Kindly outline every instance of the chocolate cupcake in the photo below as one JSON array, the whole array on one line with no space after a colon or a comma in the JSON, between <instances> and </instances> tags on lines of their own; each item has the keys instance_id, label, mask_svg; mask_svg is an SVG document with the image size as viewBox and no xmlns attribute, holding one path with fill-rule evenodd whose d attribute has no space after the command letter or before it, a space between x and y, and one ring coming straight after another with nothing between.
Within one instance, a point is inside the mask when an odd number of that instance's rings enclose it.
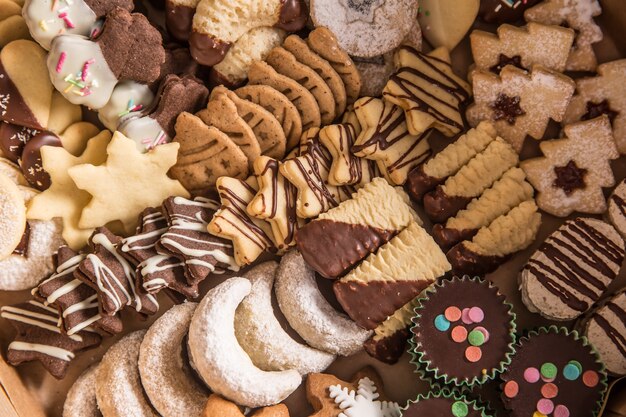
<instances>
[{"instance_id":1,"label":"chocolate cupcake","mask_svg":"<svg viewBox=\"0 0 626 417\"><path fill-rule=\"evenodd\" d=\"M477 277L464 276L441 281L426 290L419 302L413 322L410 354L413 356L412 362L435 381L449 386L468 387L483 383L493 378L504 370L514 352L515 315L512 311L512 307L494 285Z\"/></svg>"},{"instance_id":2,"label":"chocolate cupcake","mask_svg":"<svg viewBox=\"0 0 626 417\"><path fill-rule=\"evenodd\" d=\"M436 392L432 391L425 395L419 395L415 401L410 401L402 411L402 417L490 417L485 408L477 404L477 402L457 393L453 393L448 391L440 391Z\"/></svg>"},{"instance_id":3,"label":"chocolate cupcake","mask_svg":"<svg viewBox=\"0 0 626 417\"><path fill-rule=\"evenodd\" d=\"M585 338L579 337L577 332L571 332L565 328L550 327L531 332L527 337L522 337L516 347L517 351L506 371L502 375L502 399L511 417L541 416L568 417L588 417L597 415L607 386L604 366Z\"/></svg>"}]
</instances>

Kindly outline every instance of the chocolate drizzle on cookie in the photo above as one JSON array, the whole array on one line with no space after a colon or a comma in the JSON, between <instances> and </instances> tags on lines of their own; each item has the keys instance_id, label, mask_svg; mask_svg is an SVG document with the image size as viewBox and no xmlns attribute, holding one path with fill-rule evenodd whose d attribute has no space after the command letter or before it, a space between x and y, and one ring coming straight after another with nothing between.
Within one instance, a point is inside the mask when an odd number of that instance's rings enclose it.
<instances>
[{"instance_id":1,"label":"chocolate drizzle on cookie","mask_svg":"<svg viewBox=\"0 0 626 417\"><path fill-rule=\"evenodd\" d=\"M504 120L511 125L515 125L517 117L525 115L527 113L520 107L521 98L518 96L509 96L501 92L494 103L489 106L493 109L493 121Z\"/></svg>"},{"instance_id":2,"label":"chocolate drizzle on cookie","mask_svg":"<svg viewBox=\"0 0 626 417\"><path fill-rule=\"evenodd\" d=\"M25 257L29 256L28 255L28 250L30 239L30 232L31 228L28 222L26 222L24 232L20 241L13 251L13 254Z\"/></svg>"},{"instance_id":3,"label":"chocolate drizzle on cookie","mask_svg":"<svg viewBox=\"0 0 626 417\"><path fill-rule=\"evenodd\" d=\"M587 169L582 168L578 168L575 161L571 160L563 167L554 166L554 170L556 177L553 183L553 187L561 188L567 196L571 195L576 189L582 189L586 188L585 177L587 173Z\"/></svg>"},{"instance_id":4,"label":"chocolate drizzle on cookie","mask_svg":"<svg viewBox=\"0 0 626 417\"><path fill-rule=\"evenodd\" d=\"M625 200L620 196L616 193L613 193L611 197L610 197L613 202L614 202L615 206L619 209L622 214L622 216L626 217L626 200Z\"/></svg>"},{"instance_id":5,"label":"chocolate drizzle on cookie","mask_svg":"<svg viewBox=\"0 0 626 417\"><path fill-rule=\"evenodd\" d=\"M500 53L497 64L496 64L489 68L490 71L498 75L504 67L508 65L512 65L516 67L522 69L526 69L522 65L521 60L521 56L517 55L510 57L504 54Z\"/></svg>"},{"instance_id":6,"label":"chocolate drizzle on cookie","mask_svg":"<svg viewBox=\"0 0 626 417\"><path fill-rule=\"evenodd\" d=\"M626 336L606 319L602 314L597 313L590 319L596 322L610 339L623 356L626 357ZM619 321L623 327L626 327L626 310L621 306L610 300L603 308L608 309Z\"/></svg>"},{"instance_id":7,"label":"chocolate drizzle on cookie","mask_svg":"<svg viewBox=\"0 0 626 417\"><path fill-rule=\"evenodd\" d=\"M609 117L610 122L613 123L615 119L619 114L619 112L614 110L611 108L607 99L605 99L597 103L589 100L586 104L586 113L581 116L581 120L590 120L605 114Z\"/></svg>"}]
</instances>

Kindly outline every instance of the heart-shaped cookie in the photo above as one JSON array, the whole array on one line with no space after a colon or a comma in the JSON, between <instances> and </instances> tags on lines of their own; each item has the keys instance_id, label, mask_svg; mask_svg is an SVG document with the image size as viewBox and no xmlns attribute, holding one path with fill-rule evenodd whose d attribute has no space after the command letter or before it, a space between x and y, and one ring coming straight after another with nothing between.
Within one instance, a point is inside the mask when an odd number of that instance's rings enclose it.
<instances>
[{"instance_id":1,"label":"heart-shaped cookie","mask_svg":"<svg viewBox=\"0 0 626 417\"><path fill-rule=\"evenodd\" d=\"M420 11L418 18L424 36L431 45L435 48L443 46L450 50L454 49L464 37L471 27L478 13L480 4L480 0L420 0Z\"/></svg>"}]
</instances>

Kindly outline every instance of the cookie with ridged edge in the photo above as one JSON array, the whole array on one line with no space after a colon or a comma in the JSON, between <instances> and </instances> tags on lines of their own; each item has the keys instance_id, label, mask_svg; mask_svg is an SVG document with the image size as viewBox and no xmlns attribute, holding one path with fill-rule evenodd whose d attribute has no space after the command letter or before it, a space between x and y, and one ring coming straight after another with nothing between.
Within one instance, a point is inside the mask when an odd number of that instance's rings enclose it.
<instances>
[{"instance_id":1,"label":"cookie with ridged edge","mask_svg":"<svg viewBox=\"0 0 626 417\"><path fill-rule=\"evenodd\" d=\"M445 389L441 391L431 391L426 394L419 394L415 400L411 401L402 409L402 417L456 417L460 416L473 417L491 417L487 410L476 401L456 392Z\"/></svg>"},{"instance_id":2,"label":"cookie with ridged edge","mask_svg":"<svg viewBox=\"0 0 626 417\"><path fill-rule=\"evenodd\" d=\"M445 279L433 285L420 295L411 330L410 349L413 364L446 385L459 387L479 385L493 379L505 369L515 351L514 347L516 327L513 307L493 284L477 277L464 276L460 278L456 276L450 279Z\"/></svg>"}]
</instances>

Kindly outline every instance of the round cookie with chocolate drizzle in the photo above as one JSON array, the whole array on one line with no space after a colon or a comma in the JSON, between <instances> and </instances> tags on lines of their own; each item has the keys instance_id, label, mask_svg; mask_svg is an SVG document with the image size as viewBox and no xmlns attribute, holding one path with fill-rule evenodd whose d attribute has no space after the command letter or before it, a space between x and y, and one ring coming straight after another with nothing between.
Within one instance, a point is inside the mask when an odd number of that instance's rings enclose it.
<instances>
[{"instance_id":1,"label":"round cookie with chocolate drizzle","mask_svg":"<svg viewBox=\"0 0 626 417\"><path fill-rule=\"evenodd\" d=\"M612 224L622 237L626 239L626 178L615 188L608 201L608 207L607 216Z\"/></svg>"}]
</instances>

